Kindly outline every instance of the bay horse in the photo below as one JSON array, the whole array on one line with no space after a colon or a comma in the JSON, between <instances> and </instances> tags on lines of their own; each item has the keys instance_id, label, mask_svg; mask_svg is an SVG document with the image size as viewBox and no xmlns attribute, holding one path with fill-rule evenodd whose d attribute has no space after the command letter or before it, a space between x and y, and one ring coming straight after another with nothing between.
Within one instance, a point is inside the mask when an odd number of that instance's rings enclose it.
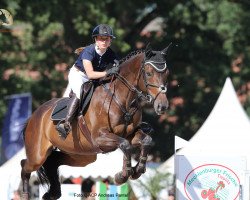
<instances>
[{"instance_id":1,"label":"bay horse","mask_svg":"<svg viewBox=\"0 0 250 200\"><path fill-rule=\"evenodd\" d=\"M141 127L142 121L142 107L139 101L146 100L152 104L156 113L160 115L164 113L168 107L167 90L166 84L169 73L166 63L166 54L169 46L160 51L153 51L150 46L143 50L134 51L119 62L119 73L115 75L110 81L101 83L95 90L87 110L84 115L80 115L72 123L72 130L66 139L62 140L56 130L56 123L51 120L51 114L59 99L53 99L40 106L32 115L28 120L23 132L27 159L21 160L22 196L25 200L29 200L28 189L30 176L32 171L37 171L40 182L49 184L49 190L44 194L43 199L58 199L61 195L61 189L59 180L58 169L59 165L65 165L83 167L96 161L98 153L105 153L113 151L120 148L124 154L122 171L115 174L115 183L119 185L126 182L128 178L135 179L139 178L146 169L146 162L149 151L152 144L152 139L148 134L145 128ZM139 148L138 154L139 158L137 165L133 167L131 165L131 152L132 148Z\"/></svg>"}]
</instances>

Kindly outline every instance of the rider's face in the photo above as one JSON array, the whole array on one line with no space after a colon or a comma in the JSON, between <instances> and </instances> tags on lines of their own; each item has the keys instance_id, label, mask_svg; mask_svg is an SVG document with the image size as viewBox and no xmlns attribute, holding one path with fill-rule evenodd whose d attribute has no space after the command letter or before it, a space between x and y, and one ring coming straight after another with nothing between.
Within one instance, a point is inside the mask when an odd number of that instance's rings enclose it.
<instances>
[{"instance_id":1,"label":"rider's face","mask_svg":"<svg viewBox=\"0 0 250 200\"><path fill-rule=\"evenodd\" d=\"M99 48L99 49L103 50L108 48L110 46L111 42L111 38L107 36L97 36L95 42L96 40L96 44Z\"/></svg>"}]
</instances>

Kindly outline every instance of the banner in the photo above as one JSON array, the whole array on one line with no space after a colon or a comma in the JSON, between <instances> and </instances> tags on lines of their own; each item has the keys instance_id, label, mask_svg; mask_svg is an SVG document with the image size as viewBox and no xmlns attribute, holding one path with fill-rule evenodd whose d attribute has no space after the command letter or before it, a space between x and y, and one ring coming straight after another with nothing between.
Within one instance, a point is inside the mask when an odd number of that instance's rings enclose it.
<instances>
[{"instance_id":1,"label":"banner","mask_svg":"<svg viewBox=\"0 0 250 200\"><path fill-rule=\"evenodd\" d=\"M76 200L86 199L97 200L129 200L130 193L128 183L123 184L119 186L104 183L101 181L97 181L94 188L95 188L92 192L88 193L83 193L81 190L81 184L63 184L61 185L62 195L60 199L61 200L70 200L68 199ZM42 199L42 196L46 193L48 189L46 185L45 187L41 185L39 187L39 199Z\"/></svg>"},{"instance_id":2,"label":"banner","mask_svg":"<svg viewBox=\"0 0 250 200\"><path fill-rule=\"evenodd\" d=\"M244 198L243 190L249 190L249 188L244 186L244 176L245 176L244 172L246 169L246 158L239 156L227 156L219 155L211 156L205 155L201 156L189 155L176 155L175 159L176 171L176 184L177 190L176 198L179 200L191 200L196 199L203 200L242 200L248 198Z\"/></svg>"},{"instance_id":3,"label":"banner","mask_svg":"<svg viewBox=\"0 0 250 200\"><path fill-rule=\"evenodd\" d=\"M31 108L32 98L30 93L25 93L21 94L17 94L6 97L8 101L8 106L3 123L2 136L2 149L1 154L2 156L1 163L3 163L9 159L13 156L24 146L23 141L22 130L27 120L31 114Z\"/></svg>"}]
</instances>

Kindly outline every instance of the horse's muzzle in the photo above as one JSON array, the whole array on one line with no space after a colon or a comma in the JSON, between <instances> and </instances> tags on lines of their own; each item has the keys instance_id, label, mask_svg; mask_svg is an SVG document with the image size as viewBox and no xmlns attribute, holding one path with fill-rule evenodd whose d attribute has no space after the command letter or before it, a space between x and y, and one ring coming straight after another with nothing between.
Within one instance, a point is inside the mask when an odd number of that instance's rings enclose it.
<instances>
[{"instance_id":1,"label":"horse's muzzle","mask_svg":"<svg viewBox=\"0 0 250 200\"><path fill-rule=\"evenodd\" d=\"M160 104L162 103L158 104L156 107L156 110L155 110L158 115L162 115L163 114L167 111L168 107L168 105L164 104Z\"/></svg>"},{"instance_id":2,"label":"horse's muzzle","mask_svg":"<svg viewBox=\"0 0 250 200\"><path fill-rule=\"evenodd\" d=\"M161 92L157 94L155 100L154 98L153 103L154 109L157 115L161 115L164 114L169 106L169 103L167 97L165 93L161 93Z\"/></svg>"}]
</instances>

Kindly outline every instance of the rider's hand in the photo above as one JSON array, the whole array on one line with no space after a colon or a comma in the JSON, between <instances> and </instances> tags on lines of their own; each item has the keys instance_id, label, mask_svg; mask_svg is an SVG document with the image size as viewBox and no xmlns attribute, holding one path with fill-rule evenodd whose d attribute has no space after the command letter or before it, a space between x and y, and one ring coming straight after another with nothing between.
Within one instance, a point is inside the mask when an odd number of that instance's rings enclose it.
<instances>
[{"instance_id":1,"label":"rider's hand","mask_svg":"<svg viewBox=\"0 0 250 200\"><path fill-rule=\"evenodd\" d=\"M108 77L112 75L120 73L119 72L119 68L117 67L113 67L109 69L106 71L106 76Z\"/></svg>"}]
</instances>

